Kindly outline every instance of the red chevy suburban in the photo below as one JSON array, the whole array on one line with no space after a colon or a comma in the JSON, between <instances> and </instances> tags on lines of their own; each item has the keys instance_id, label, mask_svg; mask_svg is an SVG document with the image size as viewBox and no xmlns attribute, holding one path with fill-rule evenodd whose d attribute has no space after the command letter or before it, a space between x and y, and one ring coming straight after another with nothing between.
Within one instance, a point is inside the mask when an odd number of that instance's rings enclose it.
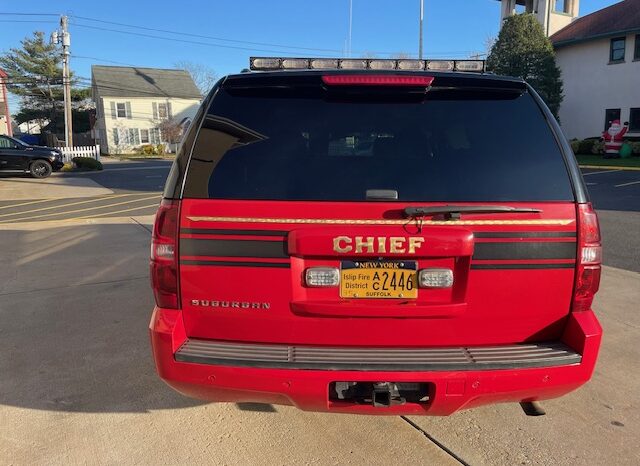
<instances>
[{"instance_id":1,"label":"red chevy suburban","mask_svg":"<svg viewBox=\"0 0 640 466\"><path fill-rule=\"evenodd\" d=\"M486 74L482 61L253 58L252 71L223 78L207 96L189 130L170 173L154 227L151 252L151 279L156 303L149 328L158 375L179 393L208 400L294 405L304 410L351 413L448 415L460 409L498 402L528 403L564 395L588 381L595 367L602 331L591 305L601 277L601 244L598 221L574 157L555 119L536 92L522 80Z\"/></svg>"}]
</instances>

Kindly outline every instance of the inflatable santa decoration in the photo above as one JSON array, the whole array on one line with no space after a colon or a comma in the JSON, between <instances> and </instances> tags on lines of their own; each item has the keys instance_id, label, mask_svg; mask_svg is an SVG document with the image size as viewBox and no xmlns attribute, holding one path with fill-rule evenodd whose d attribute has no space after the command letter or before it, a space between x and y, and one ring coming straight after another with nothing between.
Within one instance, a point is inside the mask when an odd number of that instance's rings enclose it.
<instances>
[{"instance_id":1,"label":"inflatable santa decoration","mask_svg":"<svg viewBox=\"0 0 640 466\"><path fill-rule=\"evenodd\" d=\"M602 139L604 140L605 148L605 154L604 158L618 158L619 156L620 149L623 143L623 138L628 130L628 122L625 122L622 127L619 120L613 120L609 128L602 135Z\"/></svg>"}]
</instances>

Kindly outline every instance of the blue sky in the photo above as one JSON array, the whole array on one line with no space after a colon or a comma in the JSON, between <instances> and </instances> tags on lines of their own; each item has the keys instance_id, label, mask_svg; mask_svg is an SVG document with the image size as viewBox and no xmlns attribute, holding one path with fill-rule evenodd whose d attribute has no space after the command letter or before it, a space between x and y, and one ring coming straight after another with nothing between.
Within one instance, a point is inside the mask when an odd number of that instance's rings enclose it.
<instances>
[{"instance_id":1,"label":"blue sky","mask_svg":"<svg viewBox=\"0 0 640 466\"><path fill-rule=\"evenodd\" d=\"M250 55L340 56L345 49L348 32L348 0L307 1L303 0L234 0L162 2L145 0L113 0L94 2L83 0L59 0L55 2L38 1L5 3L0 8L0 53L19 45L19 41L36 30L46 31L47 35L57 27L58 18L54 16L11 16L3 13L66 14L70 16L70 31L72 35L72 69L78 76L89 77L91 64L115 64L108 61L147 67L173 67L176 62L183 60L204 64L212 68L220 75L236 72L247 66ZM500 4L497 0L425 0L424 53L426 58L466 57L474 53L484 53L487 39L498 35ZM419 0L353 0L352 55L373 54L382 57L387 53L417 54ZM136 29L84 19L80 17L227 39L220 40ZM581 0L581 16L617 2L612 0ZM102 29L127 31L163 37L169 40L118 33ZM209 45L194 44L178 40L201 42ZM17 99L11 98L14 111Z\"/></svg>"}]
</instances>

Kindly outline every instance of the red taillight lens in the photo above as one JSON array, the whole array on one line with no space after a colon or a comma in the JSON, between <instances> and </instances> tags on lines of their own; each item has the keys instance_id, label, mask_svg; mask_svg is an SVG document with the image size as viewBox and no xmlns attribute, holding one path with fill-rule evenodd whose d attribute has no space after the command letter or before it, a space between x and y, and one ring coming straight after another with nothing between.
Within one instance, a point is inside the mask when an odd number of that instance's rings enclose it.
<instances>
[{"instance_id":1,"label":"red taillight lens","mask_svg":"<svg viewBox=\"0 0 640 466\"><path fill-rule=\"evenodd\" d=\"M575 312L590 310L595 295L599 288L601 272L602 252L601 238L598 220L597 216L591 204L578 204L578 261L576 278L575 282L572 309Z\"/></svg>"},{"instance_id":2,"label":"red taillight lens","mask_svg":"<svg viewBox=\"0 0 640 466\"><path fill-rule=\"evenodd\" d=\"M435 78L431 76L417 76L395 75L366 75L323 75L322 80L326 85L343 86L403 86L426 87L430 86Z\"/></svg>"},{"instance_id":3,"label":"red taillight lens","mask_svg":"<svg viewBox=\"0 0 640 466\"><path fill-rule=\"evenodd\" d=\"M157 306L165 308L177 309L179 305L179 295L177 263L177 250L179 207L179 201L167 200L162 200L157 212L152 235L150 268L151 282Z\"/></svg>"}]
</instances>

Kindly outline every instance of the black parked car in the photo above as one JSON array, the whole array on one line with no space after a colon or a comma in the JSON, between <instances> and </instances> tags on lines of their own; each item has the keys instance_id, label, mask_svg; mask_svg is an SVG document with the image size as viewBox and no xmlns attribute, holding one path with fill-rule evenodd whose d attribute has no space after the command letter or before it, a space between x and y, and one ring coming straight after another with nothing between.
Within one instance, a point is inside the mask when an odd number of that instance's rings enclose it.
<instances>
[{"instance_id":1,"label":"black parked car","mask_svg":"<svg viewBox=\"0 0 640 466\"><path fill-rule=\"evenodd\" d=\"M34 178L46 178L54 171L61 169L64 164L62 152L59 149L41 146L33 146L11 137L0 135L0 172L30 173Z\"/></svg>"}]
</instances>

